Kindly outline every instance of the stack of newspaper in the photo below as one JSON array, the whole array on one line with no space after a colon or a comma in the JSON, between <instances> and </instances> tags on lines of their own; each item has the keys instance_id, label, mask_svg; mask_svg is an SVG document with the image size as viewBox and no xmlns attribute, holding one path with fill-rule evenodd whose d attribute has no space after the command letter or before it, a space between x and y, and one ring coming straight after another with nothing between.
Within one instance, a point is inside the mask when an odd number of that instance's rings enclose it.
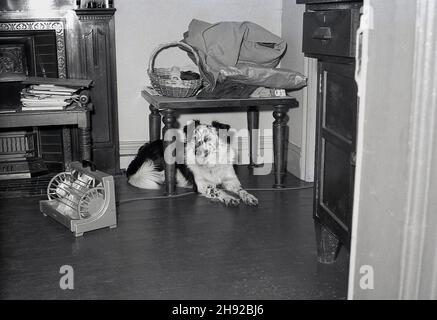
<instances>
[{"instance_id":1,"label":"stack of newspaper","mask_svg":"<svg viewBox=\"0 0 437 320\"><path fill-rule=\"evenodd\" d=\"M80 88L73 88L65 86L61 86L52 84L33 84L22 90L21 95L22 111L55 110L63 110L67 106L71 104L74 100L78 98L77 92Z\"/></svg>"}]
</instances>

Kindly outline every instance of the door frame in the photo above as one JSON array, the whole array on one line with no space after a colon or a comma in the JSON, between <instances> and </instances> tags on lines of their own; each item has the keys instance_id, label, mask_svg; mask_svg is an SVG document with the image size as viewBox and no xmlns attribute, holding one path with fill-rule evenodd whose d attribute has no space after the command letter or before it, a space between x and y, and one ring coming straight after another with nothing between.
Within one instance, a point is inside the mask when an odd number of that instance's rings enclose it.
<instances>
[{"instance_id":1,"label":"door frame","mask_svg":"<svg viewBox=\"0 0 437 320\"><path fill-rule=\"evenodd\" d=\"M360 30L362 42L360 58L357 62L359 72L357 76L359 103L357 152L348 299L437 299L437 217L435 210L437 203L437 40L434 33L437 28L437 3L433 0L364 0Z\"/></svg>"}]
</instances>

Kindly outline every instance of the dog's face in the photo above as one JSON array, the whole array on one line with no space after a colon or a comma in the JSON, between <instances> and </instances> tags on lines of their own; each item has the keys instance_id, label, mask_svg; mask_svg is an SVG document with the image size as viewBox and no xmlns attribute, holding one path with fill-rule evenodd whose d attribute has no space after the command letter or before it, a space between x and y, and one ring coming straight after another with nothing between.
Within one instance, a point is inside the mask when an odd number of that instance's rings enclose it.
<instances>
[{"instance_id":1,"label":"dog's face","mask_svg":"<svg viewBox=\"0 0 437 320\"><path fill-rule=\"evenodd\" d=\"M202 124L196 120L184 128L187 140L187 162L190 164L196 164L196 165L212 167L221 164L227 164L232 163L234 155L232 150L227 142L228 138L228 131L230 126L215 121L210 124L212 125Z\"/></svg>"}]
</instances>

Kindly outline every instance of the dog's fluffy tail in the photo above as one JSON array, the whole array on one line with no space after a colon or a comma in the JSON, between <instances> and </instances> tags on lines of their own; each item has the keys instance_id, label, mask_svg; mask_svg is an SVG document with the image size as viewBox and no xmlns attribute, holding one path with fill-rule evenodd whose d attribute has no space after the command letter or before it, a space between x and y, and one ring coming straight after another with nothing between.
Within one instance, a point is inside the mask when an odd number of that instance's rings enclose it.
<instances>
[{"instance_id":1,"label":"dog's fluffy tail","mask_svg":"<svg viewBox=\"0 0 437 320\"><path fill-rule=\"evenodd\" d=\"M139 188L148 189L159 189L160 185L164 183L164 178L163 171L158 171L154 165L153 161L149 160L144 162L140 168L132 175L128 178L128 182L132 185Z\"/></svg>"}]
</instances>

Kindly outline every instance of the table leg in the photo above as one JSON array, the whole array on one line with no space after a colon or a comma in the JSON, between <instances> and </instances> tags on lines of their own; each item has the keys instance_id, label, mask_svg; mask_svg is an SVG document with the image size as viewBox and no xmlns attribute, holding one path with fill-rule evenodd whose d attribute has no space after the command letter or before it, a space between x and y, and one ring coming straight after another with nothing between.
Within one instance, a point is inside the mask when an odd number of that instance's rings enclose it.
<instances>
[{"instance_id":1,"label":"table leg","mask_svg":"<svg viewBox=\"0 0 437 320\"><path fill-rule=\"evenodd\" d=\"M273 186L275 188L281 188L285 187L283 181L285 174L287 151L288 132L287 117L288 106L279 105L274 107L273 116L275 120L273 123L273 128L274 166L274 170L275 182Z\"/></svg>"},{"instance_id":2,"label":"table leg","mask_svg":"<svg viewBox=\"0 0 437 320\"><path fill-rule=\"evenodd\" d=\"M83 120L78 123L79 137L79 141L81 152L81 160L87 160L92 161L92 152L91 133L90 120L90 116L89 112L85 112L84 115Z\"/></svg>"},{"instance_id":3,"label":"table leg","mask_svg":"<svg viewBox=\"0 0 437 320\"><path fill-rule=\"evenodd\" d=\"M149 116L149 138L150 142L152 142L160 139L161 129L161 116L158 109L152 105L150 105L149 108L151 112Z\"/></svg>"},{"instance_id":4,"label":"table leg","mask_svg":"<svg viewBox=\"0 0 437 320\"><path fill-rule=\"evenodd\" d=\"M72 144L70 128L66 127L63 127L62 131L63 143L64 163L64 168L65 170L65 165L71 162L73 157L72 154Z\"/></svg>"},{"instance_id":5,"label":"table leg","mask_svg":"<svg viewBox=\"0 0 437 320\"><path fill-rule=\"evenodd\" d=\"M175 193L176 185L176 161L170 161L170 162L165 159L165 174L166 194L171 195ZM164 148L164 153L168 146L177 139L174 137L166 137L166 132L170 129L174 128L176 118L173 110L167 109L163 111L163 116L162 120L164 124L163 132ZM175 157L175 154L172 155Z\"/></svg>"},{"instance_id":6,"label":"table leg","mask_svg":"<svg viewBox=\"0 0 437 320\"><path fill-rule=\"evenodd\" d=\"M250 162L249 167L253 168L254 167L258 167L263 165L257 163L258 157L257 158L258 153L259 133L259 111L254 107L250 107L247 112L247 125L249 133L249 156Z\"/></svg>"},{"instance_id":7,"label":"table leg","mask_svg":"<svg viewBox=\"0 0 437 320\"><path fill-rule=\"evenodd\" d=\"M79 137L81 152L81 160L87 160L91 161L91 131L89 127L82 127L84 128L79 128Z\"/></svg>"}]
</instances>

